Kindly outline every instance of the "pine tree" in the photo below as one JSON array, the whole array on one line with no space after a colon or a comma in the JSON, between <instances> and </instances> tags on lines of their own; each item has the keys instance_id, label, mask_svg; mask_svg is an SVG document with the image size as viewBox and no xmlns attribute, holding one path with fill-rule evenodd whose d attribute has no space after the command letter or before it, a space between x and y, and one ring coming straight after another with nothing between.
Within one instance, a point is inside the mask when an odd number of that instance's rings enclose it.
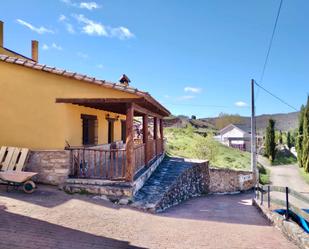
<instances>
[{"instance_id":1,"label":"pine tree","mask_svg":"<svg viewBox=\"0 0 309 249\"><path fill-rule=\"evenodd\" d=\"M303 105L302 104L301 109L299 115L299 122L296 139L296 145L297 157L299 165L299 167L303 167L302 157L303 155L303 128L304 122L305 106Z\"/></svg>"},{"instance_id":2,"label":"pine tree","mask_svg":"<svg viewBox=\"0 0 309 249\"><path fill-rule=\"evenodd\" d=\"M303 133L302 150L302 162L305 172L309 172L309 95L307 98L307 104L304 112L303 129Z\"/></svg>"},{"instance_id":3,"label":"pine tree","mask_svg":"<svg viewBox=\"0 0 309 249\"><path fill-rule=\"evenodd\" d=\"M289 149L290 150L292 146L292 138L289 130L287 133L287 145Z\"/></svg>"},{"instance_id":4,"label":"pine tree","mask_svg":"<svg viewBox=\"0 0 309 249\"><path fill-rule=\"evenodd\" d=\"M275 158L276 149L275 136L275 121L271 119L269 119L269 123L266 130L266 134L265 149L266 154L271 162L273 162Z\"/></svg>"}]
</instances>

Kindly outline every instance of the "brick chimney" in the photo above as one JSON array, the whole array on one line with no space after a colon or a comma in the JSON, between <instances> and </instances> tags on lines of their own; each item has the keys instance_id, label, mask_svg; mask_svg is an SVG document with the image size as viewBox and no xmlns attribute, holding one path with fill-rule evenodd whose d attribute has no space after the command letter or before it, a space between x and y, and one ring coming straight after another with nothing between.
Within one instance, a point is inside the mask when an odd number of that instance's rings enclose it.
<instances>
[{"instance_id":1,"label":"brick chimney","mask_svg":"<svg viewBox=\"0 0 309 249\"><path fill-rule=\"evenodd\" d=\"M36 40L32 40L31 43L32 47L31 45L32 51L32 60L35 60L33 61L38 62L38 41Z\"/></svg>"},{"instance_id":2,"label":"brick chimney","mask_svg":"<svg viewBox=\"0 0 309 249\"><path fill-rule=\"evenodd\" d=\"M4 24L1 20L0 22L0 47L3 47L4 43L3 45L4 31Z\"/></svg>"},{"instance_id":3,"label":"brick chimney","mask_svg":"<svg viewBox=\"0 0 309 249\"><path fill-rule=\"evenodd\" d=\"M130 80L124 73L119 80L119 82L126 86L128 86L131 81Z\"/></svg>"}]
</instances>

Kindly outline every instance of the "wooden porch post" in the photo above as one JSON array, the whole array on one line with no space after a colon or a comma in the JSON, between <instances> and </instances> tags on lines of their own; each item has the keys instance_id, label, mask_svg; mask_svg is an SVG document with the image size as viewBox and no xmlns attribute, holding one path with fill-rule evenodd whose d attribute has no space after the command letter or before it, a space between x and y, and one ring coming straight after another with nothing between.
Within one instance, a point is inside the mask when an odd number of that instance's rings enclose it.
<instances>
[{"instance_id":1,"label":"wooden porch post","mask_svg":"<svg viewBox=\"0 0 309 249\"><path fill-rule=\"evenodd\" d=\"M158 135L158 118L156 117L154 117L154 126L153 135L154 133L153 137L155 145L154 144L155 148L154 148L155 150L155 154L157 157L158 153L157 143Z\"/></svg>"},{"instance_id":2,"label":"wooden porch post","mask_svg":"<svg viewBox=\"0 0 309 249\"><path fill-rule=\"evenodd\" d=\"M163 151L161 151L163 154L164 150L164 141L163 126L163 120L162 117L159 121L160 127L160 136L161 142L160 140L161 144L161 150Z\"/></svg>"},{"instance_id":3,"label":"wooden porch post","mask_svg":"<svg viewBox=\"0 0 309 249\"><path fill-rule=\"evenodd\" d=\"M149 115L145 114L143 116L143 142L145 145L145 153L144 151L145 155L144 157L145 161L145 166L147 166L148 162L148 116Z\"/></svg>"},{"instance_id":4,"label":"wooden porch post","mask_svg":"<svg viewBox=\"0 0 309 249\"><path fill-rule=\"evenodd\" d=\"M134 111L134 107L132 103L128 103L130 104L127 104L126 115L126 181L133 181L134 173L135 162L134 153L134 134L133 123Z\"/></svg>"}]
</instances>

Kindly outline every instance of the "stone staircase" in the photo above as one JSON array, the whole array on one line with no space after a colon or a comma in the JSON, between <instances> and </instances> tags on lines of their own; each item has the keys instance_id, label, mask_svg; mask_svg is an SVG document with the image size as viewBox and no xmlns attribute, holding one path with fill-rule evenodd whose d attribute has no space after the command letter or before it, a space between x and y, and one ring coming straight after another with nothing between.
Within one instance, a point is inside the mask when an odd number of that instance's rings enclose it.
<instances>
[{"instance_id":1,"label":"stone staircase","mask_svg":"<svg viewBox=\"0 0 309 249\"><path fill-rule=\"evenodd\" d=\"M187 161L183 158L165 157L161 163L144 185L134 196L131 206L140 209L151 212L159 212L182 201L191 197L200 195L208 192L209 180L208 161Z\"/></svg>"}]
</instances>

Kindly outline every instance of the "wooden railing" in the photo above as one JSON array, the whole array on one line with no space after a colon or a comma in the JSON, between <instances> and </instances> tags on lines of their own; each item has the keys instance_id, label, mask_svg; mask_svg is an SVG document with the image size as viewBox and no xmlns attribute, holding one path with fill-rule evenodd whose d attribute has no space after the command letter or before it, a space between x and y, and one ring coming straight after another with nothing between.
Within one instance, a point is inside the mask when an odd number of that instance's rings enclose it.
<instances>
[{"instance_id":1,"label":"wooden railing","mask_svg":"<svg viewBox=\"0 0 309 249\"><path fill-rule=\"evenodd\" d=\"M125 179L126 169L126 149L105 149L99 148L77 147L66 148L71 151L71 166L70 177L83 178L98 179L121 180ZM146 154L145 147L145 142L140 144L135 144L134 149L134 173L136 173L142 169L145 165L145 158ZM154 140L152 139L147 142L148 147L147 154L148 163L147 165L163 152L162 143L162 139L158 139Z\"/></svg>"},{"instance_id":2,"label":"wooden railing","mask_svg":"<svg viewBox=\"0 0 309 249\"><path fill-rule=\"evenodd\" d=\"M135 145L134 148L135 164L135 173L139 171L139 170L145 166L145 144L142 143L142 144Z\"/></svg>"},{"instance_id":3,"label":"wooden railing","mask_svg":"<svg viewBox=\"0 0 309 249\"><path fill-rule=\"evenodd\" d=\"M126 149L112 149L108 150L98 149L93 149L83 148L81 149L71 149L71 160L72 160L70 176L78 178L88 178L116 180L120 180L125 178L126 168Z\"/></svg>"},{"instance_id":4,"label":"wooden railing","mask_svg":"<svg viewBox=\"0 0 309 249\"><path fill-rule=\"evenodd\" d=\"M156 140L151 139L149 140L148 141L148 150L147 155L148 161L154 160L153 159L156 155Z\"/></svg>"},{"instance_id":5,"label":"wooden railing","mask_svg":"<svg viewBox=\"0 0 309 249\"><path fill-rule=\"evenodd\" d=\"M163 146L162 148L163 143L162 139L157 139L156 141L157 155L160 155L163 151Z\"/></svg>"}]
</instances>

